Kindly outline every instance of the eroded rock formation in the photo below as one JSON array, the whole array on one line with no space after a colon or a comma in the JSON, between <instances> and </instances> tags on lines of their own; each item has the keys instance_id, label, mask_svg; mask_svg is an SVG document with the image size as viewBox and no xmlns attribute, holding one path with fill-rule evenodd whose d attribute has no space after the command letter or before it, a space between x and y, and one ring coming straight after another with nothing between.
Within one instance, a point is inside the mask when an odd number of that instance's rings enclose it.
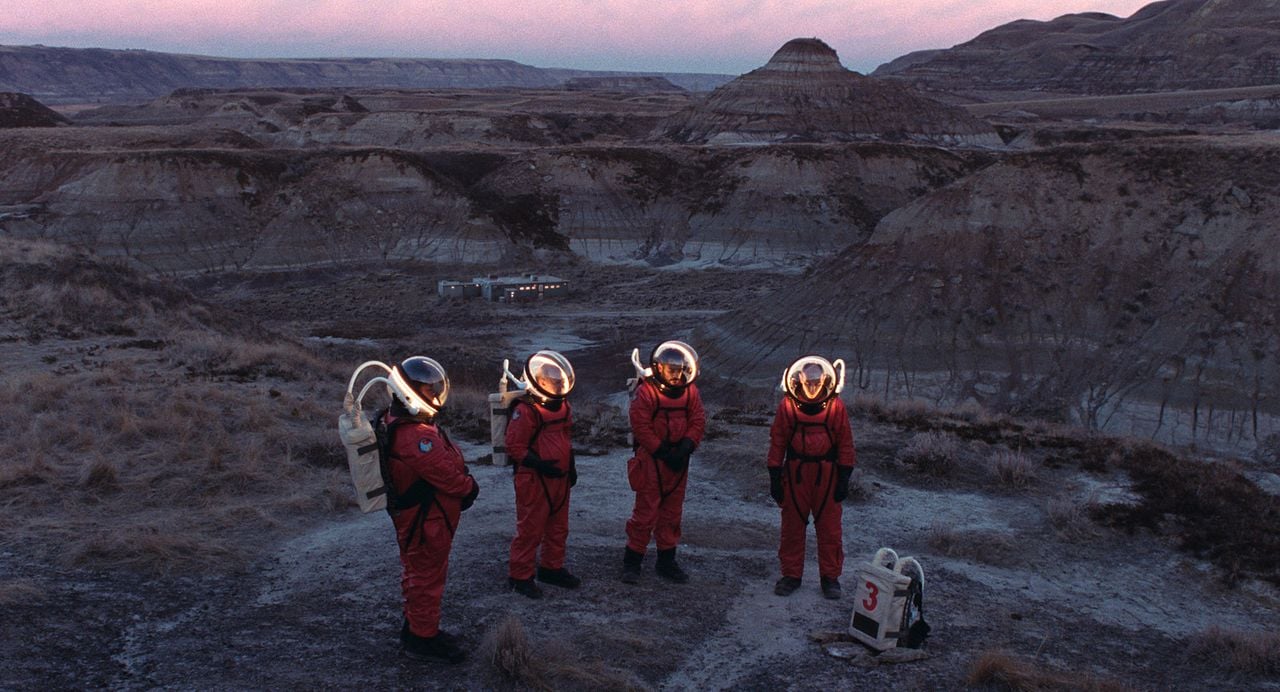
<instances>
[{"instance_id":1,"label":"eroded rock formation","mask_svg":"<svg viewBox=\"0 0 1280 692\"><path fill-rule=\"evenodd\" d=\"M1077 420L1086 424L1178 440L1259 441L1274 431L1280 407L1270 393L1280 388L1280 315L1275 298L1280 287L1280 149L1262 135L1210 140L1195 137L1060 147L1012 156L887 214L867 243L822 263L792 289L749 304L706 329L708 367L752 369L766 364L780 370L786 359L810 350L845 357L851 364L851 390L954 400L972 398L994 408Z\"/></svg>"},{"instance_id":2,"label":"eroded rock formation","mask_svg":"<svg viewBox=\"0 0 1280 692\"><path fill-rule=\"evenodd\" d=\"M731 143L791 141L842 141L867 140L916 141L945 144L996 145L1001 143L991 127L955 107L926 98L900 85L863 76L842 66L835 51L817 38L789 40L766 64L715 90L707 99L671 117L660 126L660 135L681 142Z\"/></svg>"}]
</instances>

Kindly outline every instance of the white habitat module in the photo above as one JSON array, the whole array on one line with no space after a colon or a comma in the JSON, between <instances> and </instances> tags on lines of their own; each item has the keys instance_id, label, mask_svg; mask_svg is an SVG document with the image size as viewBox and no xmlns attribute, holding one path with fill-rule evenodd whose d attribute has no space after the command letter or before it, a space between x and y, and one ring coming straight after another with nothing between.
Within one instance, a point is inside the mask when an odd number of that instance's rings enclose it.
<instances>
[{"instance_id":1,"label":"white habitat module","mask_svg":"<svg viewBox=\"0 0 1280 692\"><path fill-rule=\"evenodd\" d=\"M917 606L921 604L924 579L923 569L917 560L912 557L899 558L894 550L888 547L879 549L869 563L861 564L856 573L855 602L848 633L857 640L876 650L882 651L906 644L909 631L923 617ZM903 573L909 569L915 572L914 576Z\"/></svg>"},{"instance_id":2,"label":"white habitat module","mask_svg":"<svg viewBox=\"0 0 1280 692\"><path fill-rule=\"evenodd\" d=\"M528 383L509 371L509 360L504 360L502 373L499 380L498 391L488 395L491 418L491 440L492 458L494 466L509 466L511 462L508 457L505 442L506 431L508 426L511 406L513 402L527 395ZM514 385L514 390L508 387Z\"/></svg>"},{"instance_id":3,"label":"white habitat module","mask_svg":"<svg viewBox=\"0 0 1280 692\"><path fill-rule=\"evenodd\" d=\"M362 512L367 513L385 509L387 500L376 435L371 423L359 404L367 392L375 383L381 382L390 388L391 384L386 377L375 377L365 384L358 395L353 395L353 389L360 373L368 367L378 367L390 375L392 368L378 361L369 361L359 366L350 379L344 399L344 412L338 417L338 429L340 438L346 450L349 468L357 502Z\"/></svg>"}]
</instances>

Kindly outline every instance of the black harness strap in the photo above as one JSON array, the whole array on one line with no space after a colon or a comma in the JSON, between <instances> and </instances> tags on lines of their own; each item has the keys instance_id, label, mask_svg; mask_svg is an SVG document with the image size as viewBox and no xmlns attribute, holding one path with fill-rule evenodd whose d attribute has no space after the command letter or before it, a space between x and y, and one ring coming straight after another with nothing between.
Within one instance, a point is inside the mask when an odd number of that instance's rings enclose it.
<instances>
[{"instance_id":1,"label":"black harness strap","mask_svg":"<svg viewBox=\"0 0 1280 692\"><path fill-rule=\"evenodd\" d=\"M800 421L797 414L793 414L792 425L787 441L787 448L784 460L791 481L789 488L793 506L806 526L809 520L808 515L800 511L794 487L800 483L800 469L807 463L818 464L814 485L818 487L823 486L824 476L822 462L835 462L838 458L838 453L829 424L831 413L831 407L827 407L822 423ZM803 427L821 427L828 438L828 451L821 455L804 455L795 449L793 443L796 432ZM832 494L831 488L824 488L820 504L811 510L816 525ZM836 474L834 468L827 478L828 487L834 481ZM792 460L800 462L792 466Z\"/></svg>"},{"instance_id":2,"label":"black harness strap","mask_svg":"<svg viewBox=\"0 0 1280 692\"><path fill-rule=\"evenodd\" d=\"M681 394L683 404L676 406L664 406L662 402L667 397L659 390L657 394L658 405L651 415L651 424L656 420L657 416L661 413L666 423L666 433L664 437L669 437L671 428L671 414L675 411L683 411L686 424L688 424L690 403L690 398L687 387ZM679 475L676 481L669 490L664 490L661 468L663 464L654 456L653 461L660 494L660 503L666 500L684 481L688 473L687 466ZM663 439L669 445L673 440Z\"/></svg>"},{"instance_id":3,"label":"black harness strap","mask_svg":"<svg viewBox=\"0 0 1280 692\"><path fill-rule=\"evenodd\" d=\"M379 451L380 467L387 496L386 512L393 517L401 511L417 507L419 508L402 548L412 545L415 536L421 541L425 541L425 533L422 528L433 506L438 509L451 538L455 535L456 529L450 521L437 496L437 489L424 479L418 478L402 493L397 493L390 471L391 451L395 431L407 421L398 418L390 424L385 423L385 410L376 414L375 435ZM443 429L438 429L446 445L452 448L452 443Z\"/></svg>"},{"instance_id":4,"label":"black harness strap","mask_svg":"<svg viewBox=\"0 0 1280 692\"><path fill-rule=\"evenodd\" d=\"M534 472L538 479L543 491L549 510L548 518L553 517L566 506L569 498L569 491L567 486L563 497L557 506L553 501L545 477L535 470ZM529 406L537 422L535 430L528 443L527 447L532 450L543 430L552 426L565 424L568 420L568 415L550 423L545 423L535 404ZM519 465L513 464L513 475Z\"/></svg>"}]
</instances>

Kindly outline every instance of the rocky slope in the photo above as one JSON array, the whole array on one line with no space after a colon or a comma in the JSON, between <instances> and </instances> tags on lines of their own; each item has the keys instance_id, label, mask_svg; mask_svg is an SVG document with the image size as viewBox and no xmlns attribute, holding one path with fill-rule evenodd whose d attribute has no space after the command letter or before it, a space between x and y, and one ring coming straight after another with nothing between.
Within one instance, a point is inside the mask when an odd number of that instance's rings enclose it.
<instances>
[{"instance_id":1,"label":"rocky slope","mask_svg":"<svg viewBox=\"0 0 1280 692\"><path fill-rule=\"evenodd\" d=\"M780 371L790 354L816 350L850 360L852 387L948 399L973 398L996 408L1036 413L1143 435L1252 447L1280 429L1273 392L1280 386L1280 315L1273 297L1280 288L1280 148L1274 140L1256 136L1211 140L1180 138L1052 148L1010 157L889 213L866 244L823 263L792 289L751 304L707 329L702 342L722 345L707 354L722 368L769 364Z\"/></svg>"},{"instance_id":2,"label":"rocky slope","mask_svg":"<svg viewBox=\"0 0 1280 692\"><path fill-rule=\"evenodd\" d=\"M990 127L959 109L921 96L899 85L868 78L843 68L835 51L819 39L795 39L782 46L764 66L746 74L715 90L709 97L664 121L659 129L661 136L680 142L721 143L791 141L909 140L947 144L997 145L1001 142Z\"/></svg>"},{"instance_id":3,"label":"rocky slope","mask_svg":"<svg viewBox=\"0 0 1280 692\"><path fill-rule=\"evenodd\" d=\"M141 50L84 49L40 46L0 46L0 91L18 91L31 94L47 103L114 103L149 100L181 88L305 87L310 88L366 86L421 88L554 87L571 78L585 76L612 76L616 73L575 70L547 70L508 60L383 58L315 59L240 59L164 53ZM698 74L664 74L660 75L686 88L711 88L728 80L729 76Z\"/></svg>"},{"instance_id":4,"label":"rocky slope","mask_svg":"<svg viewBox=\"0 0 1280 692\"><path fill-rule=\"evenodd\" d=\"M0 92L0 128L33 127L52 127L68 124L67 119L26 94L7 92Z\"/></svg>"},{"instance_id":5,"label":"rocky slope","mask_svg":"<svg viewBox=\"0 0 1280 692\"><path fill-rule=\"evenodd\" d=\"M1085 94L1111 94L1266 85L1280 83L1280 3L1275 0L1167 0L1152 3L1125 19L1102 13L1069 14L1047 22L1021 20L997 27L950 49L912 53L879 67L871 76L909 84L924 91L961 93L984 100L1005 100L1011 94L1034 92Z\"/></svg>"}]
</instances>

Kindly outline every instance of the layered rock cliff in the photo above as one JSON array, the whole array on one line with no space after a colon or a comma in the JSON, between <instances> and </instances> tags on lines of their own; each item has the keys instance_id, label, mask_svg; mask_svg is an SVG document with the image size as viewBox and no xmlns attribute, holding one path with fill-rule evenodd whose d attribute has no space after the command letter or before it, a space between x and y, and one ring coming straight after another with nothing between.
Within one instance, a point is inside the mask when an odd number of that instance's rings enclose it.
<instances>
[{"instance_id":1,"label":"layered rock cliff","mask_svg":"<svg viewBox=\"0 0 1280 692\"><path fill-rule=\"evenodd\" d=\"M1280 84L1280 0L1166 0L1152 3L1125 19L1102 13L1068 14L1048 22L1021 20L997 27L950 49L912 53L877 68L871 76L908 84L923 91L960 93L988 100L1007 100L1011 94L1038 92L1081 94L1115 94Z\"/></svg>"},{"instance_id":2,"label":"layered rock cliff","mask_svg":"<svg viewBox=\"0 0 1280 692\"><path fill-rule=\"evenodd\" d=\"M955 107L921 96L899 85L865 77L842 66L835 51L819 39L794 39L781 47L765 65L742 76L715 90L702 102L674 115L660 125L659 135L680 142L735 143L747 142L888 140L975 145L997 145L1001 142L991 127Z\"/></svg>"}]
</instances>

